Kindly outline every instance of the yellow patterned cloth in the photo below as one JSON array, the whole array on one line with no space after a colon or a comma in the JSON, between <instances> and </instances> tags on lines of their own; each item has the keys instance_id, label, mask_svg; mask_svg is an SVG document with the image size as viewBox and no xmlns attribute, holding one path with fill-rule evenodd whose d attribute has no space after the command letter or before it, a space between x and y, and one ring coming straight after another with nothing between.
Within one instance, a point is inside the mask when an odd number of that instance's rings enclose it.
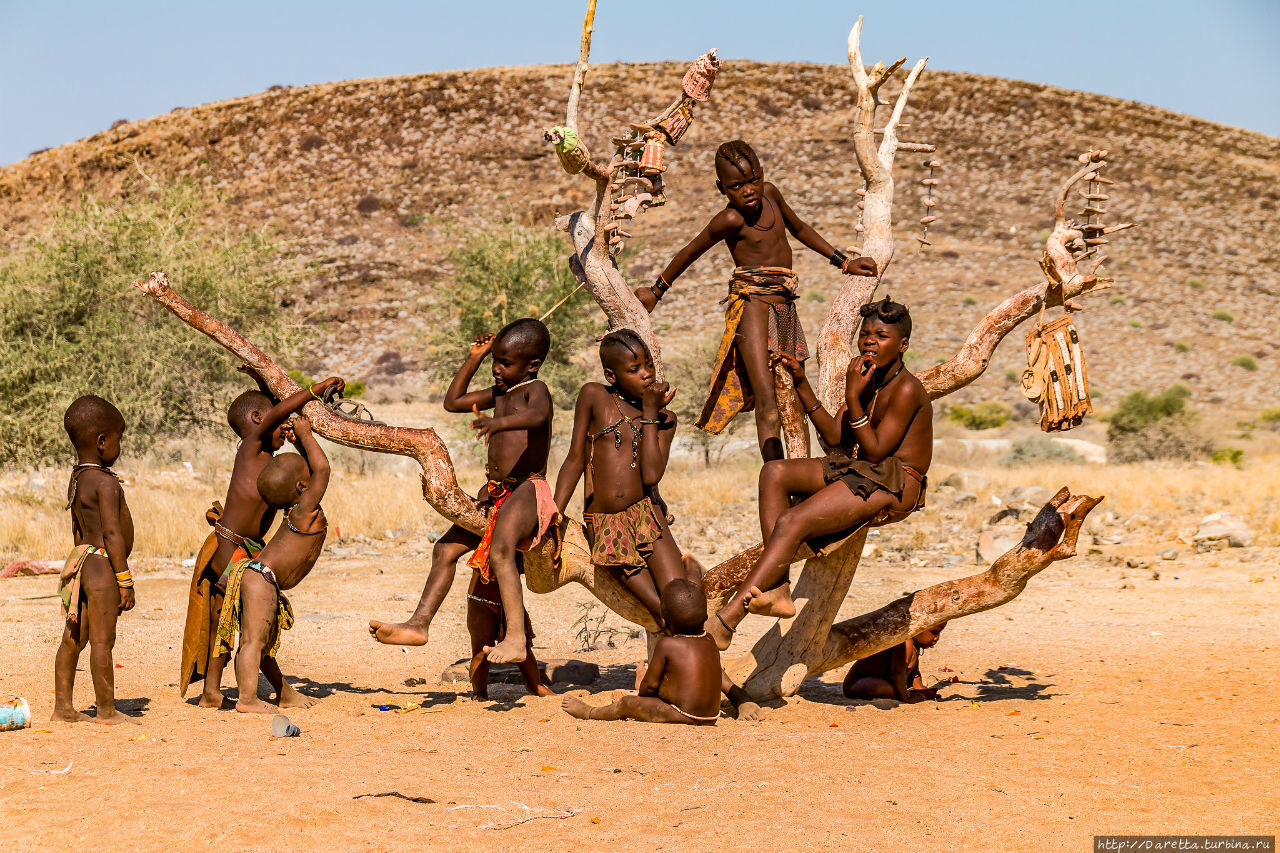
<instances>
[{"instance_id":1,"label":"yellow patterned cloth","mask_svg":"<svg viewBox=\"0 0 1280 853\"><path fill-rule=\"evenodd\" d=\"M227 582L224 602L217 630L217 636L214 654L219 655L231 652L236 636L240 631L242 614L241 583L246 570L259 571L269 580L274 576L264 573L271 571L255 559L248 557L232 562L226 573ZM276 586L277 606L276 620L268 640L269 644L268 657L275 657L280 646L282 632L291 628L294 623L294 614L288 599Z\"/></svg>"},{"instance_id":2,"label":"yellow patterned cloth","mask_svg":"<svg viewBox=\"0 0 1280 853\"><path fill-rule=\"evenodd\" d=\"M747 302L751 299L765 296L786 298L782 304L769 304L768 331L768 348L771 353L786 353L803 362L810 355L795 305L799 277L790 268L750 266L735 268L726 299L725 330L716 357L706 401L696 426L709 433L718 434L741 412L754 410L755 400L745 367L738 355L735 339Z\"/></svg>"},{"instance_id":3,"label":"yellow patterned cloth","mask_svg":"<svg viewBox=\"0 0 1280 853\"><path fill-rule=\"evenodd\" d=\"M599 566L621 566L626 575L631 575L647 567L647 560L652 555L655 543L662 537L663 531L652 500L647 496L618 513L586 513L593 535L591 553L592 564Z\"/></svg>"}]
</instances>

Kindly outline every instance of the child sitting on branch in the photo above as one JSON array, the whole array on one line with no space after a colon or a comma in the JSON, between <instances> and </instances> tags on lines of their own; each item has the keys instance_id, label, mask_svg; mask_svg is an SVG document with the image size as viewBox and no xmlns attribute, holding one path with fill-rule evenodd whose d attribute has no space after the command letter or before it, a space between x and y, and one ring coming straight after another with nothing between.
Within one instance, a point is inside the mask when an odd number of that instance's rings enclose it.
<instances>
[{"instance_id":1,"label":"child sitting on branch","mask_svg":"<svg viewBox=\"0 0 1280 853\"><path fill-rule=\"evenodd\" d=\"M486 470L488 481L480 497L489 518L481 536L454 525L442 536L433 553L433 563L417 609L408 622L396 624L370 621L370 634L381 643L408 645L425 645L429 626L452 585L456 561L469 550L476 551L467 564L476 571L468 598L469 622L482 616L471 607L487 607L504 625L498 642L480 648L490 663L526 663L520 668L531 693L548 695L538 680L517 564L517 550L532 550L547 534L555 535L556 504L546 478L553 412L549 388L536 376L550 348L549 331L539 320L527 318L511 322L496 334L477 338L446 393L444 405L447 412L474 412L473 427L488 446ZM484 359L492 353L492 387L474 392L467 389ZM472 681L482 674L477 654L471 664ZM495 579L499 601L485 598ZM480 409L494 408L494 416L480 415Z\"/></svg>"},{"instance_id":2,"label":"child sitting on branch","mask_svg":"<svg viewBox=\"0 0 1280 853\"><path fill-rule=\"evenodd\" d=\"M609 568L648 609L660 627L664 625L658 590L677 578L700 579L697 571L683 561L664 514L653 495L665 471L676 426L676 416L665 408L676 392L665 383L656 381L652 357L641 338L631 329L621 329L604 336L598 351L607 384L587 382L579 393L568 454L559 472L555 493L556 503L563 515L580 479L586 478L584 513L593 565Z\"/></svg>"},{"instance_id":3,"label":"child sitting on branch","mask_svg":"<svg viewBox=\"0 0 1280 853\"><path fill-rule=\"evenodd\" d=\"M921 382L905 368L902 357L909 347L911 320L907 307L887 298L861 307L863 321L857 337L860 356L851 360L846 373L845 404L833 415L825 411L806 379L802 363L785 354L777 359L792 375L800 403L830 451L826 457L769 461L763 466L759 483L759 507L764 551L733 597L706 624L721 650L729 648L735 629L748 612L783 618L796 615L786 575L801 546L807 542L819 553L828 553L863 526L898 521L922 507L932 452L932 405Z\"/></svg>"},{"instance_id":4,"label":"child sitting on branch","mask_svg":"<svg viewBox=\"0 0 1280 853\"><path fill-rule=\"evenodd\" d=\"M715 154L716 186L728 202L698 235L676 254L653 286L636 289L635 295L650 312L676 280L701 255L723 240L736 264L726 300L726 327L715 361L706 402L696 426L718 435L739 412L754 409L760 450L765 461L783 458L781 427L770 355L785 354L802 364L810 355L795 305L799 280L792 269L792 252L787 233L828 260L845 275L877 275L876 262L866 257L850 258L832 246L792 210L774 184L765 182L758 155L745 141L735 140L722 144Z\"/></svg>"}]
</instances>

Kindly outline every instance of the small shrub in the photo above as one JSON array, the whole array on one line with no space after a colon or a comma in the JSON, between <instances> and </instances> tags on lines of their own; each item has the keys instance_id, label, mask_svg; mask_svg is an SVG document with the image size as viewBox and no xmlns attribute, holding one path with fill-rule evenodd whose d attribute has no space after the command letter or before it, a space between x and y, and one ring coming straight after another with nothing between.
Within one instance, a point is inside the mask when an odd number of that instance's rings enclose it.
<instances>
[{"instance_id":1,"label":"small shrub","mask_svg":"<svg viewBox=\"0 0 1280 853\"><path fill-rule=\"evenodd\" d=\"M1009 450L999 458L999 464L1006 467L1019 467L1045 463L1072 464L1081 464L1084 460L1081 456L1063 444L1041 434L1036 434L1015 442Z\"/></svg>"},{"instance_id":2,"label":"small shrub","mask_svg":"<svg viewBox=\"0 0 1280 853\"><path fill-rule=\"evenodd\" d=\"M967 307L973 306L978 304L978 299L971 295L965 295L962 299L962 304Z\"/></svg>"},{"instance_id":3,"label":"small shrub","mask_svg":"<svg viewBox=\"0 0 1280 853\"><path fill-rule=\"evenodd\" d=\"M1144 328L1142 322L1136 319L1132 318L1126 321L1126 326L1130 328L1138 329Z\"/></svg>"},{"instance_id":4,"label":"small shrub","mask_svg":"<svg viewBox=\"0 0 1280 853\"><path fill-rule=\"evenodd\" d=\"M1158 394L1151 396L1140 390L1125 396L1109 418L1107 434L1111 460L1119 463L1156 459L1191 459L1207 457L1212 451L1212 444L1198 432L1196 412L1186 408L1186 401L1192 394L1185 385L1176 384Z\"/></svg>"},{"instance_id":5,"label":"small shrub","mask_svg":"<svg viewBox=\"0 0 1280 853\"><path fill-rule=\"evenodd\" d=\"M1242 355L1234 358L1230 361L1230 365L1250 371L1256 371L1258 368L1258 362L1252 355Z\"/></svg>"},{"instance_id":6,"label":"small shrub","mask_svg":"<svg viewBox=\"0 0 1280 853\"><path fill-rule=\"evenodd\" d=\"M809 288L804 292L803 297L804 301L818 303L827 301L827 295L822 289L814 287L815 288Z\"/></svg>"},{"instance_id":7,"label":"small shrub","mask_svg":"<svg viewBox=\"0 0 1280 853\"><path fill-rule=\"evenodd\" d=\"M1242 463L1244 452L1242 449L1228 447L1219 449L1213 452L1211 459L1214 463L1230 464L1238 466Z\"/></svg>"},{"instance_id":8,"label":"small shrub","mask_svg":"<svg viewBox=\"0 0 1280 853\"><path fill-rule=\"evenodd\" d=\"M962 425L965 429L974 430L982 430L996 428L1007 422L1012 415L1012 411L1004 402L994 401L978 403L974 407L962 406L955 406L948 415L949 419Z\"/></svg>"},{"instance_id":9,"label":"small shrub","mask_svg":"<svg viewBox=\"0 0 1280 853\"><path fill-rule=\"evenodd\" d=\"M1211 315L1212 319L1228 323L1233 323L1235 318L1232 313L1224 309L1216 309Z\"/></svg>"},{"instance_id":10,"label":"small shrub","mask_svg":"<svg viewBox=\"0 0 1280 853\"><path fill-rule=\"evenodd\" d=\"M1018 383L1023 372L1013 368L1005 369L1004 376L1005 380L1011 383Z\"/></svg>"},{"instance_id":11,"label":"small shrub","mask_svg":"<svg viewBox=\"0 0 1280 853\"><path fill-rule=\"evenodd\" d=\"M1191 289L1197 291L1202 291L1206 284L1199 278L1192 277L1187 280L1187 286Z\"/></svg>"},{"instance_id":12,"label":"small shrub","mask_svg":"<svg viewBox=\"0 0 1280 853\"><path fill-rule=\"evenodd\" d=\"M1127 301L1125 297L1119 293L1109 298L1109 304L1114 305L1126 305Z\"/></svg>"},{"instance_id":13,"label":"small shrub","mask_svg":"<svg viewBox=\"0 0 1280 853\"><path fill-rule=\"evenodd\" d=\"M1280 407L1271 407L1263 409L1259 416L1261 421L1269 424L1280 423Z\"/></svg>"},{"instance_id":14,"label":"small shrub","mask_svg":"<svg viewBox=\"0 0 1280 853\"><path fill-rule=\"evenodd\" d=\"M1191 351L1192 347L1187 342L1179 340L1173 344L1173 348L1176 353L1184 354Z\"/></svg>"}]
</instances>

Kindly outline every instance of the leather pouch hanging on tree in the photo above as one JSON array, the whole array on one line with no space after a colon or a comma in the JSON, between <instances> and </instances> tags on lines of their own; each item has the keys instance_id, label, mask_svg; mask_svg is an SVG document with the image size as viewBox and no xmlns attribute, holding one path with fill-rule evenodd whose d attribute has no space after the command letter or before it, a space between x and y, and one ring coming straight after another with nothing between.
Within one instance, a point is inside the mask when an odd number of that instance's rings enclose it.
<instances>
[{"instance_id":1,"label":"leather pouch hanging on tree","mask_svg":"<svg viewBox=\"0 0 1280 853\"><path fill-rule=\"evenodd\" d=\"M1065 308L1062 317L1044 323L1044 309L1049 297L1046 290L1039 317L1026 337L1028 365L1021 376L1021 389L1026 397L1040 406L1040 428L1046 432L1064 431L1079 425L1092 409L1088 388L1088 381L1079 334Z\"/></svg>"}]
</instances>

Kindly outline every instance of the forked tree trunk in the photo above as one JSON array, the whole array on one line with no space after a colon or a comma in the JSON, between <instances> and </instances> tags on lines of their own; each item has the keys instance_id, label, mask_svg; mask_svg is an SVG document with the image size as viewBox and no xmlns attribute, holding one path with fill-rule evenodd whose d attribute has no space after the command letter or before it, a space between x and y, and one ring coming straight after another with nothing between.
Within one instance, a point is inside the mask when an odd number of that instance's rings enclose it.
<instances>
[{"instance_id":1,"label":"forked tree trunk","mask_svg":"<svg viewBox=\"0 0 1280 853\"><path fill-rule=\"evenodd\" d=\"M979 574L934 585L866 614L832 625L857 568L865 537L859 534L830 556L808 560L793 593L799 611L794 619L779 621L745 656L727 665L733 675L753 696L764 699L793 694L805 679L894 645L927 627L1004 604L1021 592L1029 578L1055 561L1073 556L1081 523L1101 498L1073 496L1064 488L1042 509L1021 543ZM1001 338L1032 315L1047 298L1053 305L1107 284L1095 275L1099 260L1087 275L1076 270L1079 251L1054 251L1058 245L1071 246L1079 233L1063 215L1063 199L1084 170L1065 183L1057 204L1058 223L1044 253L1045 273L1057 290L1037 284L1004 301L983 319L955 357L919 376L932 399L947 395L980 376ZM895 131L911 87L925 64L923 59L909 73L878 146L874 143L873 124L878 90L903 61L866 71L859 55L860 18L849 39L850 64L858 94L855 112L855 155L867 186L862 253L874 258L882 273L894 257L891 225L893 156L897 150L921 150L921 145L897 142ZM303 409L322 436L347 446L408 456L421 465L424 498L447 520L479 533L484 519L474 500L459 488L448 451L434 430L368 424L344 418L315 402ZM598 184L593 209L561 219L575 245L574 269L604 310L611 328L631 327L650 342L657 366L661 361L648 316L613 263L606 242L595 235L612 167L590 162L584 172ZM609 573L592 567L582 525L569 522L561 562L554 563L547 543L525 557L526 582L531 592L547 593L569 582L580 583L618 615L649 630L656 628L646 609ZM818 339L819 397L833 411L839 401L860 309L875 293L876 279L854 278L841 289ZM183 320L259 371L275 395L283 398L299 388L267 353L172 291L163 273L153 273L148 281L135 284ZM747 575L761 551L759 543L707 571L703 581L711 607L718 610ZM566 119L576 127L577 105L585 76L594 1L584 22L583 45ZM796 407L782 407L789 435L804 431L804 444L788 445L794 453L807 445L807 431Z\"/></svg>"}]
</instances>

